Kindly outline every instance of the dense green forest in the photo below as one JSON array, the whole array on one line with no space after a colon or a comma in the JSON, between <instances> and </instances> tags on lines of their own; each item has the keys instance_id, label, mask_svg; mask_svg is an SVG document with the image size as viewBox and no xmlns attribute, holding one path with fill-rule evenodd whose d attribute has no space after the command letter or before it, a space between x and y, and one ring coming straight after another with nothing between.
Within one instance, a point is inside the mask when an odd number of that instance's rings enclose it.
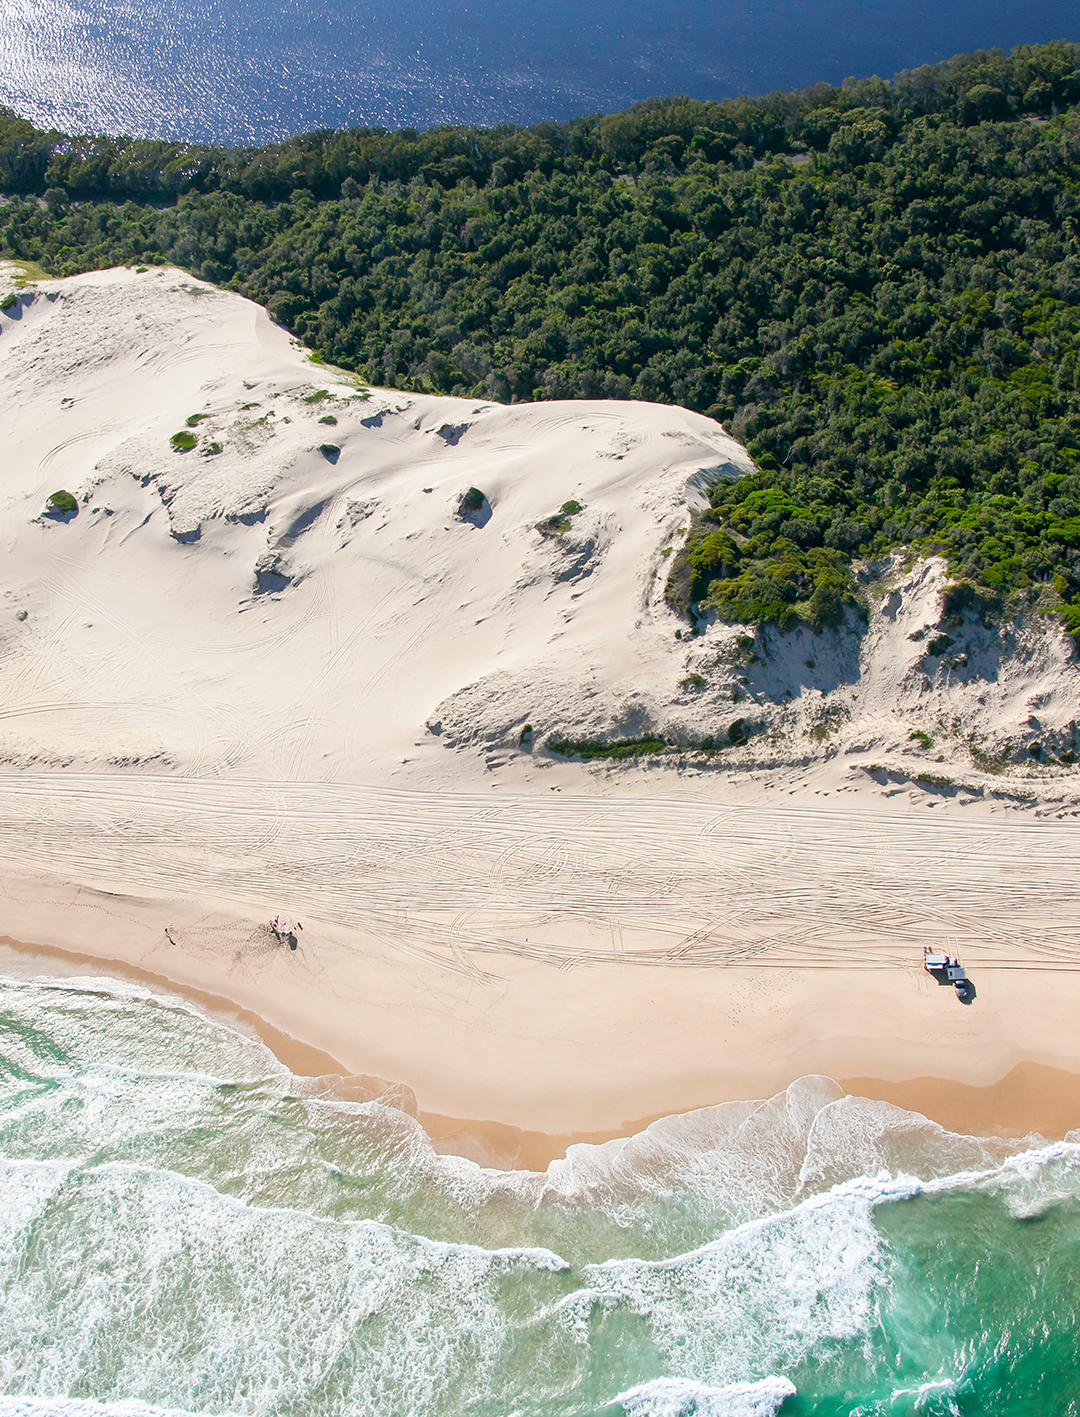
<instances>
[{"instance_id":1,"label":"dense green forest","mask_svg":"<svg viewBox=\"0 0 1080 1417\"><path fill-rule=\"evenodd\" d=\"M1052 608L1080 635L1080 44L1060 43L964 56L896 76L720 102L651 100L619 114L525 128L318 132L258 150L46 133L0 109L0 252L62 275L117 264L172 262L259 301L322 356L379 384L510 400L604 397L678 402L721 419L752 450L759 473L718 487L673 570L667 593L675 606L712 605L727 619L831 622L852 592L851 560L900 544L946 553L959 584L955 604L1020 595Z\"/></svg>"}]
</instances>

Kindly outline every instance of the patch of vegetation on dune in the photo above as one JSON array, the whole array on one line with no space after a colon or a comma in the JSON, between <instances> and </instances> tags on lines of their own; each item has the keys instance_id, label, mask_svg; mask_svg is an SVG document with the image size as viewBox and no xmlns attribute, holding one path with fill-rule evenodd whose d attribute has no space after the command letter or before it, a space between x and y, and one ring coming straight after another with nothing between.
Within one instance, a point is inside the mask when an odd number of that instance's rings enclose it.
<instances>
[{"instance_id":1,"label":"patch of vegetation on dune","mask_svg":"<svg viewBox=\"0 0 1080 1417\"><path fill-rule=\"evenodd\" d=\"M617 739L608 741L591 739L579 740L564 738L549 738L544 747L550 752L562 756L589 759L606 759L617 760L632 757L663 752L667 745L663 738L654 736L637 739Z\"/></svg>"},{"instance_id":2,"label":"patch of vegetation on dune","mask_svg":"<svg viewBox=\"0 0 1080 1417\"><path fill-rule=\"evenodd\" d=\"M62 517L67 517L78 513L78 502L74 495L65 489L61 489L50 494L47 500L47 509L51 514Z\"/></svg>"},{"instance_id":3,"label":"patch of vegetation on dune","mask_svg":"<svg viewBox=\"0 0 1080 1417\"><path fill-rule=\"evenodd\" d=\"M571 499L563 503L560 510L538 523L536 528L543 536L559 536L564 535L572 529L572 518L582 510L581 504L575 500Z\"/></svg>"},{"instance_id":4,"label":"patch of vegetation on dune","mask_svg":"<svg viewBox=\"0 0 1080 1417\"><path fill-rule=\"evenodd\" d=\"M722 736L709 735L694 741L669 741L660 735L652 734L638 738L604 739L576 739L554 736L547 739L543 747L550 753L565 757L577 757L587 760L615 760L663 754L676 756L688 753L713 754L725 747L744 747L757 730L754 724L741 718L733 721Z\"/></svg>"}]
</instances>

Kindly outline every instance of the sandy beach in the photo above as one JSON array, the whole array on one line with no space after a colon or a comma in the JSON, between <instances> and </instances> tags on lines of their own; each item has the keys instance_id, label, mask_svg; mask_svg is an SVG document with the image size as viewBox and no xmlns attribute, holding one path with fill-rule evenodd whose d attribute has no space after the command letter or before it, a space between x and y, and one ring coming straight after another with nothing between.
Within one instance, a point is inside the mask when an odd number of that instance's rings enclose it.
<instances>
[{"instance_id":1,"label":"sandy beach","mask_svg":"<svg viewBox=\"0 0 1080 1417\"><path fill-rule=\"evenodd\" d=\"M16 851L33 856L63 796L54 785L32 798L26 775L0 817L4 932L28 951L46 945L69 969L89 963L177 991L255 1031L295 1072L365 1079L326 1087L404 1085L434 1137L475 1157L542 1165L570 1141L628 1134L658 1115L777 1092L800 1075L826 1073L852 1091L914 1108L953 1129L1060 1135L1080 1124L1074 1020L1080 986L1070 955L1080 834L1071 824L935 819L932 829L906 816L719 806L708 799L571 798L504 800L494 819L485 799L455 801L484 898L472 905L464 884L456 913L442 909L438 859L461 871L451 816L435 824L431 801L380 816L370 829L385 848L383 868L367 870L362 900L342 903L312 865L305 894L323 912L303 915L296 952L279 943L267 928L272 899L198 898L195 887L213 876L215 842L202 836L206 857L189 866L169 857L168 783L95 789L83 832L74 809L63 813L65 841L82 862L85 885L9 867ZM551 859L560 822L576 864L558 874L558 905L539 912L521 881L497 900L491 874L511 857L524 875ZM958 938L979 997L965 1008L921 968L921 942L955 946ZM257 844L232 824L232 849L243 854L250 890L259 884ZM287 816L266 855L267 874L292 852ZM513 834L516 821L547 832L543 847ZM784 899L758 885L783 864ZM416 836L424 819L442 833L443 850ZM335 828L352 825L348 799L338 793ZM298 812L309 849L313 822ZM394 821L413 843L394 842Z\"/></svg>"},{"instance_id":2,"label":"sandy beach","mask_svg":"<svg viewBox=\"0 0 1080 1417\"><path fill-rule=\"evenodd\" d=\"M753 1095L753 1081L763 1082L762 1095L769 1095L779 1077L789 1082L801 1075L797 1062L777 1056L774 1071L737 1071L709 1093L695 1096L676 1079L668 1081L666 1103L650 1115L608 1120L606 1125L575 1130L540 1130L477 1115L449 1116L420 1105L415 1086L355 1072L320 1046L277 1028L261 1015L229 998L126 961L0 937L0 969L19 975L32 974L58 978L92 975L135 980L161 995L179 995L210 1015L259 1038L297 1076L319 1078L325 1095L363 1101L376 1099L416 1115L439 1151L460 1153L486 1165L541 1170L576 1143L598 1143L638 1133L661 1116ZM992 1080L972 1083L939 1076L900 1077L836 1076L849 1094L880 1100L924 1115L952 1132L1018 1137L1033 1133L1053 1141L1080 1127L1080 1072L1024 1060ZM426 1099L438 1075L440 1059L425 1049L422 1056L402 1056L401 1063ZM862 1039L864 1057L879 1067L893 1060L873 1039ZM542 1040L534 1040L527 1059L509 1053L516 1080L520 1064L543 1053ZM452 1029L440 1041L457 1057ZM1056 989L1054 974L1040 980L1045 989ZM757 974L762 989L770 986L766 971ZM658 1071L663 1072L665 1059L657 1058ZM467 1090L457 1093L468 1106Z\"/></svg>"},{"instance_id":3,"label":"sandy beach","mask_svg":"<svg viewBox=\"0 0 1080 1417\"><path fill-rule=\"evenodd\" d=\"M503 406L376 390L316 365L258 308L174 270L49 281L0 317L0 392L13 461L0 512L8 543L0 632L0 929L19 960L116 971L183 994L255 1031L295 1071L418 1111L439 1146L502 1165L542 1166L572 1141L625 1135L664 1114L775 1093L800 1076L825 1073L853 1092L916 1108L950 1128L1059 1136L1080 1123L1075 1019L1080 998L1080 834L1076 771L1031 760L1006 774L988 749L1013 734L1072 741L1080 674L1060 631L1036 626L1005 639L973 624L963 665L926 670L921 639L940 614L941 564L879 566L864 628L753 637L712 622L692 637L663 600L665 568L704 483L749 468L747 454L708 418L665 406L597 403ZM625 762L580 762L545 748L557 736L658 741L663 749ZM924 946L960 954L978 990L966 1008L921 969ZM303 923L293 952L267 926L280 911ZM78 513L47 515L46 498L61 486L75 496Z\"/></svg>"}]
</instances>

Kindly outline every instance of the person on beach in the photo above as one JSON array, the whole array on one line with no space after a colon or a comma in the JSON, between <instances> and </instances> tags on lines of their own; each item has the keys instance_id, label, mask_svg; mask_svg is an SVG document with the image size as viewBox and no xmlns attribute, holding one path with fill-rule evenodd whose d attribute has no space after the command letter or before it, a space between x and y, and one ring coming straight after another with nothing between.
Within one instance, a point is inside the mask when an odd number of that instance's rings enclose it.
<instances>
[{"instance_id":1,"label":"person on beach","mask_svg":"<svg viewBox=\"0 0 1080 1417\"><path fill-rule=\"evenodd\" d=\"M295 931L299 931L304 927L297 921L294 928L284 915L278 914L271 923L271 928L280 941L284 941L288 943L290 950L294 951L299 947Z\"/></svg>"}]
</instances>

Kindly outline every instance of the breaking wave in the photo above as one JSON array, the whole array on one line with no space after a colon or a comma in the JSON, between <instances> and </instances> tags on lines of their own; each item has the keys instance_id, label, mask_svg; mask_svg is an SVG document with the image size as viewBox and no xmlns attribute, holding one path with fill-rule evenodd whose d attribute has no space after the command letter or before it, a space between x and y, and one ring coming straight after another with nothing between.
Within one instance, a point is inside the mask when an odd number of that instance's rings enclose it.
<instances>
[{"instance_id":1,"label":"breaking wave","mask_svg":"<svg viewBox=\"0 0 1080 1417\"><path fill-rule=\"evenodd\" d=\"M414 1118L381 1102L344 1102L291 1075L262 1045L176 1001L120 981L9 979L0 984L0 1417L342 1414L436 1414L762 1417L775 1413L967 1413L1051 1399L1054 1412L1077 1412L1073 1372L1080 1284L1071 1256L1080 1237L1080 1144L965 1138L887 1104L847 1097L828 1078L804 1078L769 1101L730 1103L662 1120L627 1141L576 1147L542 1173L496 1171L435 1152Z\"/></svg>"}]
</instances>

